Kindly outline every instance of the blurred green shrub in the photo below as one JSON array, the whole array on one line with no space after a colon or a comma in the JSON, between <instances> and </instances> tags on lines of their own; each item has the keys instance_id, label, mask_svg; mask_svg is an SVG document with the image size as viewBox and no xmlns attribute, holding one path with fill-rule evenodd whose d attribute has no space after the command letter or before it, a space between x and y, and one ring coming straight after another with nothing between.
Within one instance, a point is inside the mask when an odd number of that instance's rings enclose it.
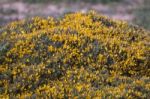
<instances>
[{"instance_id":1,"label":"blurred green shrub","mask_svg":"<svg viewBox=\"0 0 150 99\"><path fill-rule=\"evenodd\" d=\"M144 0L143 5L139 6L139 8L135 10L135 14L136 16L134 20L134 23L138 24L140 26L144 27L146 29L150 29L150 0Z\"/></svg>"}]
</instances>

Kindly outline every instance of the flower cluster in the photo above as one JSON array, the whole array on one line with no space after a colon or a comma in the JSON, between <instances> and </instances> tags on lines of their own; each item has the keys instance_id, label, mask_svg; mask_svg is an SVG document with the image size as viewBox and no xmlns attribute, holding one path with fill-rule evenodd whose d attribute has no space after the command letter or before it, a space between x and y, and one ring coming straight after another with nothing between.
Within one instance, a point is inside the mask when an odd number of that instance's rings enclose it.
<instances>
[{"instance_id":1,"label":"flower cluster","mask_svg":"<svg viewBox=\"0 0 150 99\"><path fill-rule=\"evenodd\" d=\"M149 32L121 21L114 21L104 16L99 15L92 11L85 14L81 13L74 13L65 15L62 19L57 19L50 17L46 19L38 17L33 18L28 20L23 20L18 22L14 22L9 24L5 26L0 29L0 98L62 98L97 98L95 97L104 98L145 98L149 97L150 93L150 36Z\"/></svg>"}]
</instances>

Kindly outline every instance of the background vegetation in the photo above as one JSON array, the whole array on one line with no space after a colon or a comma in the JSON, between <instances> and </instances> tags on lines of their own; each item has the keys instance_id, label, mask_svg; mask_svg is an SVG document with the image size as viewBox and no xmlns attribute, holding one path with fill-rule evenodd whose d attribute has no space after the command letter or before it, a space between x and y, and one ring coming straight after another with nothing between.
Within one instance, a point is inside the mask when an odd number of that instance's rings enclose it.
<instances>
[{"instance_id":1,"label":"background vegetation","mask_svg":"<svg viewBox=\"0 0 150 99\"><path fill-rule=\"evenodd\" d=\"M139 7L139 8L135 10L135 13L136 17L134 21L135 21L135 24L139 24L138 25L147 29L150 29L150 0L144 0L143 4L140 6Z\"/></svg>"}]
</instances>

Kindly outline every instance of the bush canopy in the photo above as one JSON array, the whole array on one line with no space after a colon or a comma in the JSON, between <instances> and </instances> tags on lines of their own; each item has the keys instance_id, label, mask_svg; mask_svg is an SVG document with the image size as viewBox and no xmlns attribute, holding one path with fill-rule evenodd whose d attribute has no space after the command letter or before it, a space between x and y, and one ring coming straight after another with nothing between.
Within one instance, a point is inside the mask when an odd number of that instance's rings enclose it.
<instances>
[{"instance_id":1,"label":"bush canopy","mask_svg":"<svg viewBox=\"0 0 150 99\"><path fill-rule=\"evenodd\" d=\"M5 26L0 29L0 98L47 98L94 98L98 97L103 99L110 98L145 98L150 97L150 33L136 26L133 26L121 21L115 21L91 11L87 13L79 13L81 12L66 14L62 19L56 19L52 17L45 18L37 17L31 19L14 22L9 24Z\"/></svg>"}]
</instances>

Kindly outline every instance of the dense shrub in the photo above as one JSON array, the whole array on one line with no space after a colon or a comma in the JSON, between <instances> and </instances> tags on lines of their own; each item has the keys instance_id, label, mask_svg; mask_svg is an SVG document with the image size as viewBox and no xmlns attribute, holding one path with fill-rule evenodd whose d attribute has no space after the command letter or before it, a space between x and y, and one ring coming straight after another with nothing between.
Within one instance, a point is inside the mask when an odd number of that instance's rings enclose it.
<instances>
[{"instance_id":1,"label":"dense shrub","mask_svg":"<svg viewBox=\"0 0 150 99\"><path fill-rule=\"evenodd\" d=\"M145 98L150 97L150 35L148 32L138 27L132 26L124 22L116 21L111 20L103 16L99 15L94 12L90 12L86 14L78 13L65 15L62 19L55 19L51 17L45 19L38 17L36 17L30 20L25 20L17 22L14 22L0 29L0 98L46 98L46 97L53 98L92 98L96 97L107 98Z\"/></svg>"}]
</instances>

